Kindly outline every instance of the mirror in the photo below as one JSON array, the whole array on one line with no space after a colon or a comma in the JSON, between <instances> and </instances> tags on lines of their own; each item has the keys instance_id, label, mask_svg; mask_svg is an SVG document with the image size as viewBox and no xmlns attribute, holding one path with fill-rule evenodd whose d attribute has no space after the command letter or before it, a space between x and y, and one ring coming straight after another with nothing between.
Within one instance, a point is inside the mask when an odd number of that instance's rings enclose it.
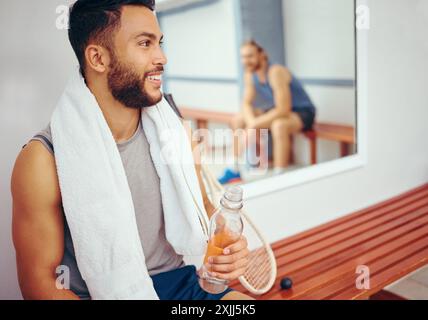
<instances>
[{"instance_id":1,"label":"mirror","mask_svg":"<svg viewBox=\"0 0 428 320\"><path fill-rule=\"evenodd\" d=\"M195 139L199 139L204 161L222 183L247 183L287 173L352 155L357 152L356 137L356 61L355 0L271 0L267 1L249 0L207 0L184 2L169 0L170 6L157 12L165 40L164 48L168 61L164 78L163 91L172 95L184 118L192 121Z\"/></svg>"}]
</instances>

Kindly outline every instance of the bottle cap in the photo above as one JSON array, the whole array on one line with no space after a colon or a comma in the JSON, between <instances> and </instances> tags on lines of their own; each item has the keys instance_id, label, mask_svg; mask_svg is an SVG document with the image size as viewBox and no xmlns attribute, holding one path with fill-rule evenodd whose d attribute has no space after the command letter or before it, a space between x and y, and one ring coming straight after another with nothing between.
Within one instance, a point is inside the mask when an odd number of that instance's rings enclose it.
<instances>
[{"instance_id":1,"label":"bottle cap","mask_svg":"<svg viewBox=\"0 0 428 320\"><path fill-rule=\"evenodd\" d=\"M242 202L243 200L243 191L241 187L237 186L230 186L226 188L226 189L222 199L221 200L221 204L225 207L236 210L237 209L241 209L243 206Z\"/></svg>"}]
</instances>

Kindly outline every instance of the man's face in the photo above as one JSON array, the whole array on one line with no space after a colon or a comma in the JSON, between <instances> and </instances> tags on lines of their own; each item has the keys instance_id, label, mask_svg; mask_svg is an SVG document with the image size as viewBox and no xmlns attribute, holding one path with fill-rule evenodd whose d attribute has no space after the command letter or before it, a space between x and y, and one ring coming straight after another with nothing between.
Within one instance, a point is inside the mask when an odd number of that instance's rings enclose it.
<instances>
[{"instance_id":1,"label":"man's face","mask_svg":"<svg viewBox=\"0 0 428 320\"><path fill-rule=\"evenodd\" d=\"M111 60L107 76L108 80L108 84L113 96L127 107L134 108L141 108L151 106L159 102L162 98L162 94L160 90L162 82L163 66L168 62L161 48L162 35L156 18L152 11L142 6L124 6L122 10L121 21L121 25L114 37L114 50L111 50Z\"/></svg>"},{"instance_id":2,"label":"man's face","mask_svg":"<svg viewBox=\"0 0 428 320\"><path fill-rule=\"evenodd\" d=\"M241 57L241 61L244 67L247 71L254 72L260 68L262 59L262 55L256 47L252 45L245 45L241 48L240 53Z\"/></svg>"}]
</instances>

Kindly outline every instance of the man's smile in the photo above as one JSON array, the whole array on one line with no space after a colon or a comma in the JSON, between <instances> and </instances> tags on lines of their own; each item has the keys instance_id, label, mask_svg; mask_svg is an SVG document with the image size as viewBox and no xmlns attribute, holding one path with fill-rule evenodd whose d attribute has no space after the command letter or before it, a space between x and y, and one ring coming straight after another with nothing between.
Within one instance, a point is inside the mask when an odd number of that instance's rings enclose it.
<instances>
[{"instance_id":1,"label":"man's smile","mask_svg":"<svg viewBox=\"0 0 428 320\"><path fill-rule=\"evenodd\" d=\"M162 83L162 77L163 71L159 71L155 72L147 73L146 78L149 82L151 84L156 88L160 88Z\"/></svg>"}]
</instances>

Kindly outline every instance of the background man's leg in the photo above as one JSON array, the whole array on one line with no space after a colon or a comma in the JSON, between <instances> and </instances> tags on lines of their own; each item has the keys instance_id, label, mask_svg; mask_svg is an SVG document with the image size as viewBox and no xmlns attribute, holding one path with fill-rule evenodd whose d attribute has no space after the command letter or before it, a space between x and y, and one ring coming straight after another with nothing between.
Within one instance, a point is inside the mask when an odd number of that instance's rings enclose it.
<instances>
[{"instance_id":1,"label":"background man's leg","mask_svg":"<svg viewBox=\"0 0 428 320\"><path fill-rule=\"evenodd\" d=\"M240 112L234 119L233 121L232 128L234 130L233 143L233 151L234 159L237 160L240 156L242 154L243 148L243 144L245 144L245 122L242 114Z\"/></svg>"},{"instance_id":2,"label":"background man's leg","mask_svg":"<svg viewBox=\"0 0 428 320\"><path fill-rule=\"evenodd\" d=\"M290 136L295 133L299 132L303 129L304 125L301 119L297 113L292 112L289 117L283 118L279 118L273 121L270 129L272 134L273 144L273 154L274 168L285 168L289 165L290 147Z\"/></svg>"}]
</instances>

